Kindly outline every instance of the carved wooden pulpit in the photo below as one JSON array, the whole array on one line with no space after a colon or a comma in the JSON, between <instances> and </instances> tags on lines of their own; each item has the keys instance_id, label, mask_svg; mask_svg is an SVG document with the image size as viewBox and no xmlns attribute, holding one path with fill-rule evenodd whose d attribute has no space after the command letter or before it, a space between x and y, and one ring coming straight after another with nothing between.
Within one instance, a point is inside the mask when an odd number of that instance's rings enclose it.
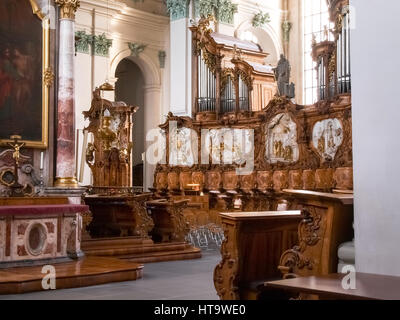
<instances>
[{"instance_id":1,"label":"carved wooden pulpit","mask_svg":"<svg viewBox=\"0 0 400 320\"><path fill-rule=\"evenodd\" d=\"M90 110L83 113L85 118L90 121L89 126L85 130L92 133L94 137L94 142L88 144L86 154L86 161L92 171L93 177L93 187L113 186L120 187L128 187L132 185L131 178L131 151L133 146L132 141L132 115L137 111L139 107L127 105L123 102L112 102L101 98L100 89L96 89L93 94L93 98Z\"/></svg>"}]
</instances>

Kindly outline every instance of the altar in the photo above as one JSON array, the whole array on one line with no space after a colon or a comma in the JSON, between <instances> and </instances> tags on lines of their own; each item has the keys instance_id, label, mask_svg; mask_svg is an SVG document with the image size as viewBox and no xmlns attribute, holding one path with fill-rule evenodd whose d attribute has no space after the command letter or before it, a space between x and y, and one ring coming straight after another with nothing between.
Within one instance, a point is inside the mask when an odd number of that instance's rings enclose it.
<instances>
[{"instance_id":1,"label":"altar","mask_svg":"<svg viewBox=\"0 0 400 320\"><path fill-rule=\"evenodd\" d=\"M12 294L44 290L42 283L44 275L42 266L49 266L54 269L57 289L94 285L118 281L135 280L143 276L143 265L108 257L86 257L81 249L83 220L89 213L89 207L85 205L70 204L67 197L26 197L24 198L0 198L0 294Z\"/></svg>"},{"instance_id":2,"label":"altar","mask_svg":"<svg viewBox=\"0 0 400 320\"><path fill-rule=\"evenodd\" d=\"M37 264L50 264L61 262L69 261L74 258L78 258L83 255L80 248L82 223L80 214L87 211L88 207L84 205L60 204L47 204L45 205L6 205L0 206L0 268L5 268L15 266L23 266Z\"/></svg>"}]
</instances>

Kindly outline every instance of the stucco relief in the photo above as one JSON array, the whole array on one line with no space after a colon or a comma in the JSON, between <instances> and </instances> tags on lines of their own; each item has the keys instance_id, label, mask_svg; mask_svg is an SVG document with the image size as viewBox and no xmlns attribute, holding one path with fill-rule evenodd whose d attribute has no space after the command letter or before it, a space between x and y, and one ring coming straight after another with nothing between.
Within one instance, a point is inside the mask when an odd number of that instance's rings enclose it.
<instances>
[{"instance_id":1,"label":"stucco relief","mask_svg":"<svg viewBox=\"0 0 400 320\"><path fill-rule=\"evenodd\" d=\"M51 232L48 231L50 224L54 229L57 224L57 219L37 219L33 220L23 219L13 223L13 229L21 232L12 232L11 237L12 237L11 242L11 256L12 260L38 259L54 257L56 256L56 251L57 235L55 231ZM43 242L42 246L36 245L36 242ZM37 232L35 231L40 229L44 233ZM50 251L49 248L55 248Z\"/></svg>"},{"instance_id":2,"label":"stucco relief","mask_svg":"<svg viewBox=\"0 0 400 320\"><path fill-rule=\"evenodd\" d=\"M336 119L328 119L317 122L314 126L313 131L312 142L314 147L317 151L324 161L330 161L334 160L336 154L343 141L343 128L340 120L335 118Z\"/></svg>"},{"instance_id":3,"label":"stucco relief","mask_svg":"<svg viewBox=\"0 0 400 320\"><path fill-rule=\"evenodd\" d=\"M240 165L246 162L246 154L251 153L254 142L254 138L250 129L240 129L223 128L210 130L205 140L205 148L211 156L211 160L213 164L235 164Z\"/></svg>"},{"instance_id":4,"label":"stucco relief","mask_svg":"<svg viewBox=\"0 0 400 320\"><path fill-rule=\"evenodd\" d=\"M197 152L197 137L193 135L190 128L181 128L176 130L176 134L171 136L169 160L170 165L183 166L191 166L195 164L195 160Z\"/></svg>"},{"instance_id":5,"label":"stucco relief","mask_svg":"<svg viewBox=\"0 0 400 320\"><path fill-rule=\"evenodd\" d=\"M297 124L291 119L290 115L286 113L282 113L275 116L266 127L266 159L271 163L283 162L284 163L292 163L298 161L299 157L299 149L297 141Z\"/></svg>"}]
</instances>

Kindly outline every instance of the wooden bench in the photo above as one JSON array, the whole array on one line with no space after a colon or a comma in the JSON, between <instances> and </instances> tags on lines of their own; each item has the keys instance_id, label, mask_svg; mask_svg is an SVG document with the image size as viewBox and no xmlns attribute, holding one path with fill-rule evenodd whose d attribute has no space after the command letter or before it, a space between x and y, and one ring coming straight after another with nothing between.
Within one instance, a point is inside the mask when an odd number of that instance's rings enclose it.
<instances>
[{"instance_id":1,"label":"wooden bench","mask_svg":"<svg viewBox=\"0 0 400 320\"><path fill-rule=\"evenodd\" d=\"M291 292L294 294L299 294L299 299L309 299L316 298L322 300L330 300L334 299L341 300L400 300L400 277L387 276L374 274L358 273L355 274L355 289L344 289L342 285L342 281L346 274L339 274L338 273L321 276L304 277L275 281L270 281L265 283L266 288L277 289Z\"/></svg>"},{"instance_id":2,"label":"wooden bench","mask_svg":"<svg viewBox=\"0 0 400 320\"><path fill-rule=\"evenodd\" d=\"M338 259L337 252L339 245L353 239L354 235L352 226L353 222L353 194L343 194L325 193L302 190L284 190L283 192L291 205L290 209L298 210L302 210L304 214L304 218L299 225L298 230L299 240L299 244L283 253L280 261L279 268L284 278L290 278L302 276L325 275L337 272Z\"/></svg>"},{"instance_id":3,"label":"wooden bench","mask_svg":"<svg viewBox=\"0 0 400 320\"><path fill-rule=\"evenodd\" d=\"M214 270L214 284L220 298L224 300L244 300L257 299L265 280L270 279L280 279L280 274L278 268L280 257L283 251L287 250L297 243L297 227L301 219L301 211L288 211L274 212L248 212L220 213L225 239L221 247L221 261Z\"/></svg>"}]
</instances>

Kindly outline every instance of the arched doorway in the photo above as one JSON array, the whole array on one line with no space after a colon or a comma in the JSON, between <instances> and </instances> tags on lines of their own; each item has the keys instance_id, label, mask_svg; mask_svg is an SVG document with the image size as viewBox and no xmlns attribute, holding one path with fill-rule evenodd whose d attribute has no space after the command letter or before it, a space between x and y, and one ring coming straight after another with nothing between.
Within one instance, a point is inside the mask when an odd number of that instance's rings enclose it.
<instances>
[{"instance_id":1,"label":"arched doorway","mask_svg":"<svg viewBox=\"0 0 400 320\"><path fill-rule=\"evenodd\" d=\"M116 69L115 76L118 80L115 86L115 97L116 101L123 101L130 105L138 106L139 110L134 114L133 119L132 139L133 143L132 160L132 186L143 186L143 165L142 155L145 150L145 123L144 119L145 115L145 99L144 94L145 80L142 72L138 65L126 57L118 65Z\"/></svg>"}]
</instances>

